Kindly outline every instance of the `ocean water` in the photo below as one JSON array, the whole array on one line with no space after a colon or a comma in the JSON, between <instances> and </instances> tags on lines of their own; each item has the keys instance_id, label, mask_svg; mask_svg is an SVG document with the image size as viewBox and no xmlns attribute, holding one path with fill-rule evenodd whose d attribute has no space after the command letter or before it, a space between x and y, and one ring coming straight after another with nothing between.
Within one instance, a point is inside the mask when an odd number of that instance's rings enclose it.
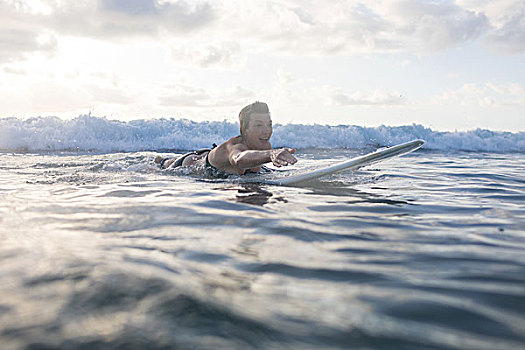
<instances>
[{"instance_id":1,"label":"ocean water","mask_svg":"<svg viewBox=\"0 0 525 350\"><path fill-rule=\"evenodd\" d=\"M456 349L525 349L525 134L478 130L467 132L438 132L419 126L365 128L356 126L276 125L272 145L297 147L298 163L287 172L298 173L419 137L428 141L423 148L411 154L294 187L259 185L234 176L220 179L200 176L188 170L160 170L151 163L155 154L174 155L222 141L236 133L238 125L226 122L200 123L177 119L124 122L84 116L66 122L56 118L0 119L0 349Z\"/></svg>"}]
</instances>

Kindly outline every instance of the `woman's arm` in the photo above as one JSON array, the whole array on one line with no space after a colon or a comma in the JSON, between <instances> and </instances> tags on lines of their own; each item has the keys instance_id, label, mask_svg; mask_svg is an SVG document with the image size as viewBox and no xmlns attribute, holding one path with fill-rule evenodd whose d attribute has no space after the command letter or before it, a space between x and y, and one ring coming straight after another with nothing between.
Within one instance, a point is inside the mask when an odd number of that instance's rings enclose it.
<instances>
[{"instance_id":1,"label":"woman's arm","mask_svg":"<svg viewBox=\"0 0 525 350\"><path fill-rule=\"evenodd\" d=\"M295 164L298 160L291 154L295 153L295 149L291 148L285 148L265 150L244 150L240 147L233 147L229 155L230 164L235 167L243 169L255 168L263 164L271 162L278 167L285 166L291 164Z\"/></svg>"}]
</instances>

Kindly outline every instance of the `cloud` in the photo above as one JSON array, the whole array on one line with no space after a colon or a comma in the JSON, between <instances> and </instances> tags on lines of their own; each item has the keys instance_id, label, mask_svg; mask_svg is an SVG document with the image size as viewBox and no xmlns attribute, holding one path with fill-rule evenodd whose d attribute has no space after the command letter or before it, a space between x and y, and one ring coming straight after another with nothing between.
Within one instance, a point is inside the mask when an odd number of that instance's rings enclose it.
<instances>
[{"instance_id":1,"label":"cloud","mask_svg":"<svg viewBox=\"0 0 525 350\"><path fill-rule=\"evenodd\" d=\"M523 6L520 11L511 16L507 22L502 26L492 31L487 37L487 44L496 51L511 54L516 54L525 51L525 6Z\"/></svg>"},{"instance_id":2,"label":"cloud","mask_svg":"<svg viewBox=\"0 0 525 350\"><path fill-rule=\"evenodd\" d=\"M70 112L74 110L87 109L91 107L89 95L83 88L49 79L37 83L33 83L29 86L21 85L12 85L14 86L0 84L0 94L2 97L2 108L4 112L9 111L7 114L16 113L21 113L25 115L32 113L40 114L45 113Z\"/></svg>"},{"instance_id":3,"label":"cloud","mask_svg":"<svg viewBox=\"0 0 525 350\"><path fill-rule=\"evenodd\" d=\"M31 23L25 23L26 15L23 11L28 11L28 9L22 8L17 12L8 2L0 2L0 63L10 62L22 59L28 54L33 53L41 53L47 55L54 53L57 47L57 41L54 35L48 30L40 28Z\"/></svg>"},{"instance_id":4,"label":"cloud","mask_svg":"<svg viewBox=\"0 0 525 350\"><path fill-rule=\"evenodd\" d=\"M375 106L392 106L406 104L406 98L402 94L396 93L390 93L377 90L371 93L367 93L358 91L350 94L342 92L340 89L335 89L328 95L334 105L345 106L362 106L366 105Z\"/></svg>"},{"instance_id":5,"label":"cloud","mask_svg":"<svg viewBox=\"0 0 525 350\"><path fill-rule=\"evenodd\" d=\"M239 45L232 41L231 42L209 43L201 43L189 42L172 48L171 55L174 60L188 64L198 66L202 68L217 67L229 67L229 68L242 65L245 61L241 55L239 55L240 49Z\"/></svg>"},{"instance_id":6,"label":"cloud","mask_svg":"<svg viewBox=\"0 0 525 350\"><path fill-rule=\"evenodd\" d=\"M115 88L104 87L92 85L90 85L83 87L93 96L93 101L97 102L119 104L127 104L135 102L137 97L121 89Z\"/></svg>"},{"instance_id":7,"label":"cloud","mask_svg":"<svg viewBox=\"0 0 525 350\"><path fill-rule=\"evenodd\" d=\"M177 85L171 87L171 92L159 98L159 103L163 106L195 107L203 107L208 105L212 101L212 97L205 89L201 88L183 85Z\"/></svg>"},{"instance_id":8,"label":"cloud","mask_svg":"<svg viewBox=\"0 0 525 350\"><path fill-rule=\"evenodd\" d=\"M479 39L497 53L518 54L525 51L525 3L520 0L502 0L497 2L485 0L433 0L427 1L405 0L395 2L384 0L333 0L328 2L323 0L242 1L212 0L43 0L28 2L9 0L0 0L0 64L24 59L32 53L55 54L63 36L91 38L108 42L120 41L137 42L137 37L174 48L172 56L175 60L203 68L217 67L234 68L249 55L264 54L268 55L317 56L398 53L424 54L465 46Z\"/></svg>"},{"instance_id":9,"label":"cloud","mask_svg":"<svg viewBox=\"0 0 525 350\"><path fill-rule=\"evenodd\" d=\"M17 60L23 58L25 54L37 52L46 54L54 52L56 49L56 41L54 37L46 37L34 31L14 28L4 28L0 32L0 62L8 62Z\"/></svg>"},{"instance_id":10,"label":"cloud","mask_svg":"<svg viewBox=\"0 0 525 350\"><path fill-rule=\"evenodd\" d=\"M199 28L214 20L213 8L207 3L199 3L191 4L181 0L173 2L161 2L157 0L100 0L96 2L83 0L85 1L65 2L55 8L53 14L47 18L46 25L53 28L62 33L104 39L122 39L135 36L145 36L158 39L163 33L176 34L186 33Z\"/></svg>"},{"instance_id":11,"label":"cloud","mask_svg":"<svg viewBox=\"0 0 525 350\"><path fill-rule=\"evenodd\" d=\"M157 38L164 33L175 34L183 34L201 27L213 21L215 16L212 6L205 2L168 1L152 0L99 0L95 1L85 0L71 1L49 0L41 0L42 5L47 9L43 12L34 11L32 7L17 1L1 0L0 5L0 28L4 38L11 37L16 33L5 33L6 29L15 28L21 33L26 33L25 37L35 37L44 32L53 32L59 35L73 35L85 37L93 37L105 40L122 39L139 35ZM17 49L10 44L9 49Z\"/></svg>"},{"instance_id":12,"label":"cloud","mask_svg":"<svg viewBox=\"0 0 525 350\"><path fill-rule=\"evenodd\" d=\"M395 52L405 52L420 53L442 50L452 47L465 45L478 38L489 29L487 19L484 14L460 7L451 1L429 1L425 2L409 0L395 2L385 1L327 1L313 0L311 1L285 1L277 3L268 1L259 3L246 2L229 6L224 2L221 14L222 28L228 28L227 32L240 38L250 38L275 52L291 54L326 55Z\"/></svg>"},{"instance_id":13,"label":"cloud","mask_svg":"<svg viewBox=\"0 0 525 350\"><path fill-rule=\"evenodd\" d=\"M124 13L131 15L148 15L157 13L161 10L161 6L159 6L155 0L100 0L100 4L101 8L106 9L112 11Z\"/></svg>"},{"instance_id":14,"label":"cloud","mask_svg":"<svg viewBox=\"0 0 525 350\"><path fill-rule=\"evenodd\" d=\"M468 83L463 85L461 88L447 91L433 97L433 103L441 105L456 105L463 106L492 107L497 108L508 107L525 106L525 89L521 84L517 83L495 84L491 83L481 84Z\"/></svg>"},{"instance_id":15,"label":"cloud","mask_svg":"<svg viewBox=\"0 0 525 350\"><path fill-rule=\"evenodd\" d=\"M322 104L332 106L397 106L406 104L408 99L400 93L377 90L368 92L364 91L360 91L348 92L339 86L327 85L323 85L320 81L309 78L297 77L281 68L276 73L274 84L265 95L271 96L271 100L276 101L283 105L302 105L317 101L313 104Z\"/></svg>"},{"instance_id":16,"label":"cloud","mask_svg":"<svg viewBox=\"0 0 525 350\"><path fill-rule=\"evenodd\" d=\"M413 0L404 0L406 1L396 2L391 9L392 16L396 22L394 28L398 36L406 40L406 44L410 44L411 40L415 40L414 46L424 51L438 51L446 49L450 47L465 45L478 38L489 28L486 16L482 13L478 13L461 7L450 1L430 1L424 2Z\"/></svg>"},{"instance_id":17,"label":"cloud","mask_svg":"<svg viewBox=\"0 0 525 350\"><path fill-rule=\"evenodd\" d=\"M27 73L24 69L15 67L11 67L7 66L3 68L3 71L8 74L19 75L26 75Z\"/></svg>"},{"instance_id":18,"label":"cloud","mask_svg":"<svg viewBox=\"0 0 525 350\"><path fill-rule=\"evenodd\" d=\"M170 91L158 98L159 102L162 106L169 107L235 107L243 104L248 99L253 99L256 95L252 90L239 86L228 89L222 89L208 90L201 87L196 87L185 85L174 85L166 87Z\"/></svg>"},{"instance_id":19,"label":"cloud","mask_svg":"<svg viewBox=\"0 0 525 350\"><path fill-rule=\"evenodd\" d=\"M384 0L331 0L283 0L279 1L179 0L41 0L29 3L12 0L0 0L0 63L14 61L36 52L51 54L55 52L63 36L95 38L106 42L146 40L174 47L173 57L186 63L192 62L199 67L234 67L244 56L263 53L267 55L320 56L389 53L430 53L468 45L473 41L481 40L498 53L515 54L525 51L525 2L518 0L502 0L497 2L484 0L431 0L427 1L405 0L395 2Z\"/></svg>"},{"instance_id":20,"label":"cloud","mask_svg":"<svg viewBox=\"0 0 525 350\"><path fill-rule=\"evenodd\" d=\"M322 2L318 1L299 2L287 1L279 2L266 1L255 3L251 2L233 3L224 2L221 8L222 12L220 25L229 37L236 38L240 44L254 52L300 55L321 55L342 53L346 51L359 52L365 51L370 47L374 37L374 33L379 33L383 25L380 20L374 20L372 16L367 16L346 6L345 2L339 1Z\"/></svg>"},{"instance_id":21,"label":"cloud","mask_svg":"<svg viewBox=\"0 0 525 350\"><path fill-rule=\"evenodd\" d=\"M525 51L525 3L521 0L500 0L496 1L488 0L457 0L458 4L463 7L479 13L483 13L488 19L490 27L485 34L483 38L484 43L493 51L505 54L516 54Z\"/></svg>"}]
</instances>

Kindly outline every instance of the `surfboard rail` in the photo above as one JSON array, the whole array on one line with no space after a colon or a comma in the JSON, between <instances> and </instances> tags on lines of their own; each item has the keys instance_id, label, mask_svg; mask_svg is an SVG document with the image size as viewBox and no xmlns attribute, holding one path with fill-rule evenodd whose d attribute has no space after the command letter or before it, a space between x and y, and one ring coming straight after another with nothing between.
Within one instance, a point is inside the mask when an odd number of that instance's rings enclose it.
<instances>
[{"instance_id":1,"label":"surfboard rail","mask_svg":"<svg viewBox=\"0 0 525 350\"><path fill-rule=\"evenodd\" d=\"M265 180L259 182L272 185L291 185L305 182L322 177L323 176L334 174L343 171L356 169L368 165L396 156L402 155L419 149L425 142L424 140L419 139L407 142L401 144L378 150L374 152L353 158L330 166L308 172L303 174L287 176L279 179Z\"/></svg>"}]
</instances>

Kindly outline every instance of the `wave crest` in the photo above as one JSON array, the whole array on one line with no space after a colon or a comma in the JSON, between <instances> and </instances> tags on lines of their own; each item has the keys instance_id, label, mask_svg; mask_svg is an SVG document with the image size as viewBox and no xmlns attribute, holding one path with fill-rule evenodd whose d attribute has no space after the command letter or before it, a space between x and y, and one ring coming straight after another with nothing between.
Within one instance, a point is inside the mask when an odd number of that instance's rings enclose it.
<instances>
[{"instance_id":1,"label":"wave crest","mask_svg":"<svg viewBox=\"0 0 525 350\"><path fill-rule=\"evenodd\" d=\"M197 122L186 119L160 119L124 121L110 120L89 115L83 115L71 120L65 120L55 117L40 117L27 119L9 118L0 119L0 149L14 151L68 151L73 150L107 152L124 151L129 152L151 150L189 150L206 147L222 142L238 134L238 124L225 121ZM517 152L525 152L525 132L500 132L482 129L467 131L446 132L434 131L421 125L366 127L347 125L330 126L326 125L275 124L271 143L274 147L319 148L340 148L357 149L381 146L389 146L415 139L425 139L425 149L448 151Z\"/></svg>"}]
</instances>

